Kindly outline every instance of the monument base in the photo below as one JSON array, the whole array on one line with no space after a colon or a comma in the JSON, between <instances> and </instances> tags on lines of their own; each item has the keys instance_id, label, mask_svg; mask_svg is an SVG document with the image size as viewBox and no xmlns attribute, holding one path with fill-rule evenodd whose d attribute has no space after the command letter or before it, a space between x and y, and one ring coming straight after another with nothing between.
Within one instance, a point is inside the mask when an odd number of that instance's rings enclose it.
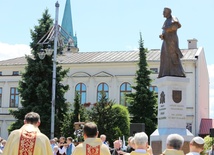
<instances>
[{"instance_id":1,"label":"monument base","mask_svg":"<svg viewBox=\"0 0 214 155\"><path fill-rule=\"evenodd\" d=\"M192 133L188 130L186 128L186 110L187 94L186 90L189 83L189 78L177 77L173 77L167 76L162 78L156 79L156 81L155 82L158 88L158 118L157 116L158 122L158 129L155 130L150 136L150 145L152 146L153 152L154 155L158 155L162 153L166 148L166 142L167 136L171 134L176 134L174 133L181 135L184 139L185 141L183 146L183 150L185 154L189 152L189 143L192 139L194 137Z\"/></svg>"},{"instance_id":2,"label":"monument base","mask_svg":"<svg viewBox=\"0 0 214 155\"><path fill-rule=\"evenodd\" d=\"M158 128L160 129L156 129L150 136L150 144L152 148L153 152L153 155L160 155L166 148L166 140L168 135L171 134L176 134L174 133L181 135L184 139L184 144L182 149L186 155L189 151L189 143L192 139L194 136L188 129L180 128Z\"/></svg>"}]
</instances>

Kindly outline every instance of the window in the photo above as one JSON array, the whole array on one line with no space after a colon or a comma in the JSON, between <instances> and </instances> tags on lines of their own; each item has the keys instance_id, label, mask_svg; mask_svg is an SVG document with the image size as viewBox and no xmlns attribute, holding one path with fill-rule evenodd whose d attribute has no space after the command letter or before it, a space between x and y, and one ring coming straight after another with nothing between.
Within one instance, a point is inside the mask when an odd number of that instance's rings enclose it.
<instances>
[{"instance_id":1,"label":"window","mask_svg":"<svg viewBox=\"0 0 214 155\"><path fill-rule=\"evenodd\" d=\"M155 74L158 73L158 68L150 68L150 69L154 75Z\"/></svg>"},{"instance_id":2,"label":"window","mask_svg":"<svg viewBox=\"0 0 214 155\"><path fill-rule=\"evenodd\" d=\"M192 123L187 123L186 128L187 129L191 132L192 132Z\"/></svg>"},{"instance_id":3,"label":"window","mask_svg":"<svg viewBox=\"0 0 214 155\"><path fill-rule=\"evenodd\" d=\"M158 87L156 86L151 86L149 87L150 91L154 91L155 94L158 94Z\"/></svg>"},{"instance_id":4,"label":"window","mask_svg":"<svg viewBox=\"0 0 214 155\"><path fill-rule=\"evenodd\" d=\"M2 76L2 71L0 71L0 76Z\"/></svg>"},{"instance_id":5,"label":"window","mask_svg":"<svg viewBox=\"0 0 214 155\"><path fill-rule=\"evenodd\" d=\"M10 90L10 107L18 107L19 101L19 96L18 89L14 87L13 86Z\"/></svg>"},{"instance_id":6,"label":"window","mask_svg":"<svg viewBox=\"0 0 214 155\"><path fill-rule=\"evenodd\" d=\"M80 96L80 103L82 104L86 103L86 85L83 83L78 83L75 88L75 90Z\"/></svg>"},{"instance_id":7,"label":"window","mask_svg":"<svg viewBox=\"0 0 214 155\"><path fill-rule=\"evenodd\" d=\"M0 107L2 107L2 88L0 86Z\"/></svg>"},{"instance_id":8,"label":"window","mask_svg":"<svg viewBox=\"0 0 214 155\"><path fill-rule=\"evenodd\" d=\"M13 71L13 75L15 76L19 75L19 71Z\"/></svg>"},{"instance_id":9,"label":"window","mask_svg":"<svg viewBox=\"0 0 214 155\"><path fill-rule=\"evenodd\" d=\"M99 102L102 96L102 92L104 92L106 96L106 98L109 98L109 88L107 84L105 83L100 83L97 88L97 101Z\"/></svg>"},{"instance_id":10,"label":"window","mask_svg":"<svg viewBox=\"0 0 214 155\"><path fill-rule=\"evenodd\" d=\"M121 84L120 89L120 104L126 106L128 106L126 100L126 94L130 94L132 91L131 85L127 82L123 82L125 83Z\"/></svg>"}]
</instances>

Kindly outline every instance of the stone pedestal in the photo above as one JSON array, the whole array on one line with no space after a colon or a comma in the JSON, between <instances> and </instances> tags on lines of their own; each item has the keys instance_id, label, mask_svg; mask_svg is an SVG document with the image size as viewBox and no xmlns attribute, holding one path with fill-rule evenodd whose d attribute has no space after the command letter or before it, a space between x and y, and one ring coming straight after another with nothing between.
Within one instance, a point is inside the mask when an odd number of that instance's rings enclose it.
<instances>
[{"instance_id":1,"label":"stone pedestal","mask_svg":"<svg viewBox=\"0 0 214 155\"><path fill-rule=\"evenodd\" d=\"M189 141L193 138L193 134L188 130L186 128L186 105L187 99L186 101L187 96L186 92L187 86L189 83L189 79L187 78L175 77L162 77L164 78L160 78L155 81L156 85L158 88L158 127L150 136L150 145L152 146L154 155L159 154L161 154L166 148L166 139L169 134L177 133L183 136L185 140L184 149L184 152L187 154L188 150L185 151L189 146L188 147Z\"/></svg>"}]
</instances>

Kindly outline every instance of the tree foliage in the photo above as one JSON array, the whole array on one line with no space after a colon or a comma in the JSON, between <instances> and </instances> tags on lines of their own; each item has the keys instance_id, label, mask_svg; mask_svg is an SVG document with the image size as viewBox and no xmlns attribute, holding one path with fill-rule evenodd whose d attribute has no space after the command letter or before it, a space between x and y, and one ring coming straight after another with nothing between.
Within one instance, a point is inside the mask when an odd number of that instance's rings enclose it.
<instances>
[{"instance_id":1,"label":"tree foliage","mask_svg":"<svg viewBox=\"0 0 214 155\"><path fill-rule=\"evenodd\" d=\"M120 137L124 136L123 135L127 137L129 136L129 125L130 127L129 115L128 110L124 107L120 105L113 105L116 104L112 101L111 100L109 101L105 94L106 93L102 93L100 101L95 104L97 105L93 107L91 111L89 111L89 119L97 124L99 132L99 134L105 134L107 138L111 145L112 143L112 142Z\"/></svg>"},{"instance_id":2,"label":"tree foliage","mask_svg":"<svg viewBox=\"0 0 214 155\"><path fill-rule=\"evenodd\" d=\"M210 135L206 136L204 139L205 142L204 147L204 151L200 154L208 154L206 152L210 150L211 150L213 143L214 145L213 137L210 137Z\"/></svg>"},{"instance_id":3,"label":"tree foliage","mask_svg":"<svg viewBox=\"0 0 214 155\"><path fill-rule=\"evenodd\" d=\"M65 117L64 121L62 125L61 131L62 135L66 137L70 137L70 136L74 138L75 138L74 131L75 131L74 127L74 123L77 122L86 122L84 121L88 118L85 107L82 105L81 105L80 101L80 97L78 93L76 93L74 101L74 109L68 112L68 113Z\"/></svg>"},{"instance_id":4,"label":"tree foliage","mask_svg":"<svg viewBox=\"0 0 214 155\"><path fill-rule=\"evenodd\" d=\"M74 122L84 122L87 118L88 117L86 111L85 107L80 103L80 93L79 95L77 91L76 94L74 101L74 112L73 110L74 116Z\"/></svg>"},{"instance_id":5,"label":"tree foliage","mask_svg":"<svg viewBox=\"0 0 214 155\"><path fill-rule=\"evenodd\" d=\"M136 72L136 86L132 86L132 87L135 91L134 93L128 94L127 95L128 101L130 105L128 108L131 115L132 116L131 123L145 123L145 130L148 135L149 135L156 129L157 123L157 117L156 119L157 113L157 100L155 95L153 91L150 91L149 87L151 86L151 81L150 76L151 72L148 68L148 65L146 59L146 54L148 50L144 48L143 42L141 34L140 33L139 50L139 62L138 64L139 68Z\"/></svg>"},{"instance_id":6,"label":"tree foliage","mask_svg":"<svg viewBox=\"0 0 214 155\"><path fill-rule=\"evenodd\" d=\"M118 128L119 128L119 130L121 134L116 135L116 134L114 135L113 140L115 140L119 138L117 137L121 137L122 140L122 135L126 137L127 139L130 133L130 116L128 110L125 106L117 104L114 104L113 107L112 111L113 115L114 125L115 127L112 129L114 130ZM111 132L114 133L114 131ZM115 133L117 133L116 131Z\"/></svg>"},{"instance_id":7,"label":"tree foliage","mask_svg":"<svg viewBox=\"0 0 214 155\"><path fill-rule=\"evenodd\" d=\"M21 102L22 108L14 111L11 110L10 113L18 120L10 126L10 130L13 130L19 128L23 125L23 121L25 114L32 111L36 112L40 114L41 120L40 130L49 137L50 136L51 114L52 87L52 76L53 66L52 57L47 56L42 60L38 57L38 53L41 48L47 48L48 45L41 45L37 44L40 39L47 33L53 24L53 20L46 9L43 14L41 19L38 19L39 25L35 26L33 31L31 29L31 35L32 41L30 44L32 51L32 56L26 56L27 64L25 68L25 72L22 74L22 78L19 82L19 88L18 88L21 98ZM56 80L55 115L55 136L61 136L60 130L60 126L61 128L65 115L67 114L68 106L64 97L65 92L69 89L68 85L63 85L61 82L66 75L69 70L62 70L61 66L57 65L56 70Z\"/></svg>"}]
</instances>

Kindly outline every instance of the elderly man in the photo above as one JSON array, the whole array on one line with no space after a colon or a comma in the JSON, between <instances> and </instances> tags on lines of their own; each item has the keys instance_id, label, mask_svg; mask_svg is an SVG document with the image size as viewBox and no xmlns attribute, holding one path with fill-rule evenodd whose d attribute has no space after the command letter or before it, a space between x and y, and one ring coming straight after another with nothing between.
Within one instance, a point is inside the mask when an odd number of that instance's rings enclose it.
<instances>
[{"instance_id":1,"label":"elderly man","mask_svg":"<svg viewBox=\"0 0 214 155\"><path fill-rule=\"evenodd\" d=\"M122 141L120 140L115 140L113 144L114 144L114 149L112 151L112 155L119 155L123 154L123 151L121 150L122 146Z\"/></svg>"},{"instance_id":2,"label":"elderly man","mask_svg":"<svg viewBox=\"0 0 214 155\"><path fill-rule=\"evenodd\" d=\"M106 141L106 135L102 134L100 136L101 141L102 139L103 144L107 145L108 147L108 143Z\"/></svg>"},{"instance_id":3,"label":"elderly man","mask_svg":"<svg viewBox=\"0 0 214 155\"><path fill-rule=\"evenodd\" d=\"M146 133L144 132L138 132L140 133L136 133L134 137L135 149L136 150L132 151L130 155L152 155L152 150L150 146L148 144L148 137Z\"/></svg>"},{"instance_id":4,"label":"elderly man","mask_svg":"<svg viewBox=\"0 0 214 155\"><path fill-rule=\"evenodd\" d=\"M199 154L203 151L204 147L203 149L204 145L204 139L203 138L196 136L198 137L194 137L190 142L189 148L190 146L190 152L186 155L201 155Z\"/></svg>"},{"instance_id":5,"label":"elderly man","mask_svg":"<svg viewBox=\"0 0 214 155\"><path fill-rule=\"evenodd\" d=\"M89 122L85 124L83 128L83 133L84 139L85 141L77 146L74 150L73 154L71 155L110 155L110 152L108 148L105 144L103 144L100 138L97 138L99 132L98 131L97 126L96 124L92 122Z\"/></svg>"},{"instance_id":6,"label":"elderly man","mask_svg":"<svg viewBox=\"0 0 214 155\"><path fill-rule=\"evenodd\" d=\"M181 150L184 142L184 138L181 135L177 134L172 134L168 135L166 142L167 146L167 148L163 153L163 155L184 155L184 152Z\"/></svg>"}]
</instances>

